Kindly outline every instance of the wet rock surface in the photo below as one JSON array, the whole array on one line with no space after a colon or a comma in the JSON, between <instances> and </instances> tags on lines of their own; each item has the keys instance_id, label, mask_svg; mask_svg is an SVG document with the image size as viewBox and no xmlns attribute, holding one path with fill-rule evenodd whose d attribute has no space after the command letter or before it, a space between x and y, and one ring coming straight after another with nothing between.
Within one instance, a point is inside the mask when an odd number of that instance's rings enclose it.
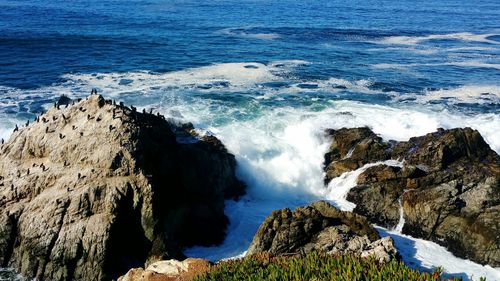
<instances>
[{"instance_id":1,"label":"wet rock surface","mask_svg":"<svg viewBox=\"0 0 500 281\"><path fill-rule=\"evenodd\" d=\"M324 201L319 201L307 206L298 208L293 211L287 208L275 211L263 222L256 234L248 250L247 255L267 252L273 255L304 255L314 251L319 251L337 255L343 255L347 254L364 257L371 256L382 262L399 257L391 237L381 238L369 222L362 216L354 213L341 211Z\"/></svg>"},{"instance_id":2,"label":"wet rock surface","mask_svg":"<svg viewBox=\"0 0 500 281\"><path fill-rule=\"evenodd\" d=\"M158 115L137 112L135 108L116 104L97 95L92 95L87 99L66 105L58 104L29 125L17 129L6 143L0 146L0 267L12 267L26 276L46 280L112 280L133 268L165 258L182 258L182 247L193 245L207 245L222 242L228 221L224 213L224 199L237 197L244 192L244 186L235 176L235 159L215 137L199 137L192 132L192 126L177 126ZM184 138L190 135L190 142L178 141L179 134Z\"/></svg>"},{"instance_id":3,"label":"wet rock surface","mask_svg":"<svg viewBox=\"0 0 500 281\"><path fill-rule=\"evenodd\" d=\"M385 142L367 128L354 128L352 129L331 130L327 132L333 139L330 150L325 156L326 182L344 172L354 170L366 164L389 159L402 161L402 167L395 167L384 165L370 167L359 176L357 185L349 193L347 199L357 204L354 212L365 215L371 222L390 228L398 224L400 203L403 209L405 222L402 233L434 241L445 246L457 256L493 266L500 266L500 157L488 145L477 131L469 128L462 128L447 130L440 129L436 132L402 142L390 141Z\"/></svg>"}]
</instances>

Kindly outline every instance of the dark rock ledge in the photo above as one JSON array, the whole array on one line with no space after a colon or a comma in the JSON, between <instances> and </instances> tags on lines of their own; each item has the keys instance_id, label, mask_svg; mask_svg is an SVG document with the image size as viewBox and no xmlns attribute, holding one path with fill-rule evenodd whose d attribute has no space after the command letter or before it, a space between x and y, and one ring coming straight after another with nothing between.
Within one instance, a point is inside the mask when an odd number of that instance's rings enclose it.
<instances>
[{"instance_id":1,"label":"dark rock ledge","mask_svg":"<svg viewBox=\"0 0 500 281\"><path fill-rule=\"evenodd\" d=\"M457 256L495 267L500 266L500 156L490 148L478 131L468 128L461 128L448 130L440 129L436 132L402 142L384 141L368 128L327 130L333 141L325 158L325 183L345 172L354 170L368 163L391 159L404 161L402 168L380 165L369 168L358 177L358 185L349 192L347 199L357 204L354 212L365 215L371 222L390 228L395 227L399 220L400 205L402 205L405 223L402 232L417 237L433 241L446 247Z\"/></svg>"},{"instance_id":2,"label":"dark rock ledge","mask_svg":"<svg viewBox=\"0 0 500 281\"><path fill-rule=\"evenodd\" d=\"M192 131L192 126L177 126L158 115L136 112L135 108L118 105L97 95L92 95L86 99L66 106L58 104L30 124L15 131L8 142L0 146L0 267L12 267L27 277L35 277L41 280L108 280L115 279L129 270L165 258L183 259L181 248L192 245L208 245L222 242L228 221L224 213L224 199L237 197L244 192L244 186L235 176L235 159L215 137L197 137ZM177 142L178 136L193 138L188 142Z\"/></svg>"}]
</instances>

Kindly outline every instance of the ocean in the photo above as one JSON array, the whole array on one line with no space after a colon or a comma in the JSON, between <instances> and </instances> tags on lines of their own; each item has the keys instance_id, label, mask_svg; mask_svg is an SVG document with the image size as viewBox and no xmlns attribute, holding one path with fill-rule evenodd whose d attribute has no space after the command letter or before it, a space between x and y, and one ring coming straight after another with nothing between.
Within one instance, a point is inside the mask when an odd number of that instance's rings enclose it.
<instances>
[{"instance_id":1,"label":"ocean","mask_svg":"<svg viewBox=\"0 0 500 281\"><path fill-rule=\"evenodd\" d=\"M342 198L343 192L356 184L356 173L348 174L324 186L322 168L323 156L329 144L323 133L326 128L368 126L385 139L403 140L434 131L438 128L471 127L478 130L496 153L500 152L500 2L496 0L464 1L438 0L363 1L231 0L198 1L188 0L90 0L84 1L0 0L0 138L8 138L16 124L22 124L44 111L62 94L72 97L86 97L94 87L102 95L141 108L152 109L176 120L193 123L201 134L212 134L221 139L237 160L239 177L248 184L248 194L238 202L228 201L226 211L231 221L225 243L214 247L193 247L184 252L189 256L218 260L243 255L260 223L272 210L285 207L291 208L323 198L346 210L353 206ZM500 270L457 258L437 244L403 235L397 230L379 228L380 234L393 236L405 261L412 267L428 270L442 265L447 275L475 279L485 275L490 280L500 280Z\"/></svg>"}]
</instances>

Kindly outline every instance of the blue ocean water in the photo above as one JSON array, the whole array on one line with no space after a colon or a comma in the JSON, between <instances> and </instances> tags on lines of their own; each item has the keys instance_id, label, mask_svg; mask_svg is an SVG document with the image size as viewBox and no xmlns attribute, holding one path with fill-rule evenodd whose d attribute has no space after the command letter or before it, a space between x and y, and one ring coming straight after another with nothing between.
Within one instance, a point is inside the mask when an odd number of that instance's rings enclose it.
<instances>
[{"instance_id":1,"label":"blue ocean water","mask_svg":"<svg viewBox=\"0 0 500 281\"><path fill-rule=\"evenodd\" d=\"M216 259L237 255L244 251L258 225L272 209L286 206L291 207L317 199L328 198L328 187L323 186L321 164L328 141L322 138L322 129L358 126L369 126L384 138L401 140L433 131L439 127L451 128L468 126L478 129L495 151L500 152L500 2L496 0L466 1L445 0L401 1L237 0L195 1L191 0L97 1L0 0L0 137L7 139L13 127L41 113L62 94L77 97L87 96L94 87L102 94L141 107L152 108L174 119L193 122L201 132L218 136L236 156L239 167L239 176L249 184L249 194L241 203L229 203L228 212L232 222L225 245L215 248L187 250L188 254ZM421 258L415 266L426 268L445 264L448 272L459 272L467 276L476 271L485 269L458 263L447 264L445 259ZM490 268L485 274L500 278L500 273Z\"/></svg>"}]
</instances>

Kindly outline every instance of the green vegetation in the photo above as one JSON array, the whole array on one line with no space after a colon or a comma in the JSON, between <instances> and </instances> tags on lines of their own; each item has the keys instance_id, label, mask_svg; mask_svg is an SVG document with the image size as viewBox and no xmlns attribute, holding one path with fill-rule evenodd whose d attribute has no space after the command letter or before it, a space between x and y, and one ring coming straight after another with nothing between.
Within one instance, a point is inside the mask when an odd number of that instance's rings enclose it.
<instances>
[{"instance_id":1,"label":"green vegetation","mask_svg":"<svg viewBox=\"0 0 500 281\"><path fill-rule=\"evenodd\" d=\"M362 280L387 281L392 280L396 281L415 280L424 281L441 280L440 276L441 270L439 269L432 273L427 273L412 269L408 267L402 262L394 260L385 264L381 264L371 258L367 259L348 256L332 256L324 254L313 253L301 258L297 257L274 257L265 254L257 255L243 259L226 261L215 264L209 272L202 275L195 279L196 281L243 280L316 280L328 280L351 281Z\"/></svg>"}]
</instances>

